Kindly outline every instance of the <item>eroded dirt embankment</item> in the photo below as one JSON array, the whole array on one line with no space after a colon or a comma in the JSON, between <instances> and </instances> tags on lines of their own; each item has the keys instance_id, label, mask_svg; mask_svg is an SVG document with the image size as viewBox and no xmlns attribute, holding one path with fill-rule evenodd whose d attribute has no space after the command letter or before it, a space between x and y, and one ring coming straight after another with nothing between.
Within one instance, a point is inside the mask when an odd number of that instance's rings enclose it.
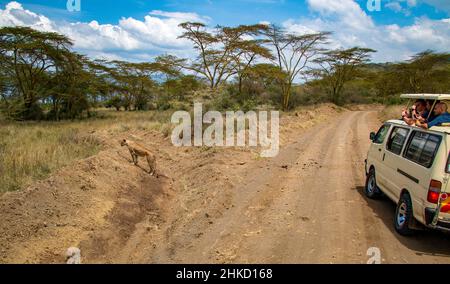
<instances>
[{"instance_id":1,"label":"eroded dirt embankment","mask_svg":"<svg viewBox=\"0 0 450 284\"><path fill-rule=\"evenodd\" d=\"M93 157L78 162L55 173L49 178L22 191L6 194L0 197L0 263L64 263L64 251L72 245L81 248L83 263L297 263L366 263L368 246L381 248L384 262L449 263L449 241L442 234L427 232L411 239L400 237L393 232L391 223L394 206L389 200L369 201L361 194L364 183L363 163L368 147L368 133L379 127L376 110L344 111L328 105L281 118L281 137L282 147L279 155L272 159L260 159L255 149L225 148L175 148L168 139L157 133L134 130L116 136L106 133L92 133L104 144L105 150ZM150 177L144 170L146 164L141 160L141 168L132 165L127 149L121 148L118 141L124 138L134 139L156 152L161 178Z\"/></svg>"},{"instance_id":2,"label":"eroded dirt embankment","mask_svg":"<svg viewBox=\"0 0 450 284\"><path fill-rule=\"evenodd\" d=\"M113 136L107 132L92 133L104 144L105 150L93 157L79 161L53 174L50 178L36 183L22 191L4 194L0 199L0 263L64 263L64 251L71 246L81 247L84 262L102 263L133 262L147 262L156 257L151 253L160 247L171 233L176 234L185 229L195 236L200 236L213 221L232 207L231 200L234 195L233 188L242 178L240 173L251 164L259 161L256 149L174 148L168 139L157 133L140 131L129 131L118 136ZM141 161L140 168L133 165L126 149L120 147L118 141L123 138L134 139L157 153L158 167L163 176L159 178L151 177L144 171L145 163ZM326 119L330 115L322 115L318 110L299 115L282 118L282 123L292 126L294 120L306 120L306 124L282 128L282 140L289 140L289 132L301 130ZM333 107L323 106L322 110L336 112Z\"/></svg>"}]
</instances>

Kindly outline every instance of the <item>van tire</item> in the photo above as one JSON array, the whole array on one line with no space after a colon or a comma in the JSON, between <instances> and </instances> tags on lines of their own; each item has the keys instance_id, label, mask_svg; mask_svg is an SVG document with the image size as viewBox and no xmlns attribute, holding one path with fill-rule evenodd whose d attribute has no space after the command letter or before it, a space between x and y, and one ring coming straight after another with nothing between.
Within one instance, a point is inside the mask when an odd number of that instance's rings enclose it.
<instances>
[{"instance_id":1,"label":"van tire","mask_svg":"<svg viewBox=\"0 0 450 284\"><path fill-rule=\"evenodd\" d=\"M371 199L375 199L380 196L380 191L377 185L375 171L374 167L369 170L369 174L367 176L366 180L365 189L364 191L366 196Z\"/></svg>"},{"instance_id":2,"label":"van tire","mask_svg":"<svg viewBox=\"0 0 450 284\"><path fill-rule=\"evenodd\" d=\"M414 234L414 230L409 227L414 221L413 211L411 199L409 193L404 193L401 197L396 209L394 220L394 226L396 231L401 235L406 236L410 236Z\"/></svg>"}]
</instances>

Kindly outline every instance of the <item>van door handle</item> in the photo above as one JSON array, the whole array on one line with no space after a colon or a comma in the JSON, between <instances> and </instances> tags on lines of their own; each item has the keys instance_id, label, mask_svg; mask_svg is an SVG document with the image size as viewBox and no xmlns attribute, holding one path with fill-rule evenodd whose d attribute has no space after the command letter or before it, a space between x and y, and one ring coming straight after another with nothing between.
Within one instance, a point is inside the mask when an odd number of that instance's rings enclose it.
<instances>
[{"instance_id":1,"label":"van door handle","mask_svg":"<svg viewBox=\"0 0 450 284\"><path fill-rule=\"evenodd\" d=\"M385 155L387 154L384 153L382 161L386 160L385 159Z\"/></svg>"},{"instance_id":2,"label":"van door handle","mask_svg":"<svg viewBox=\"0 0 450 284\"><path fill-rule=\"evenodd\" d=\"M419 184L419 179L418 179L413 176L412 176L405 172L400 169L397 169L397 172L403 175L411 180L416 183Z\"/></svg>"}]
</instances>

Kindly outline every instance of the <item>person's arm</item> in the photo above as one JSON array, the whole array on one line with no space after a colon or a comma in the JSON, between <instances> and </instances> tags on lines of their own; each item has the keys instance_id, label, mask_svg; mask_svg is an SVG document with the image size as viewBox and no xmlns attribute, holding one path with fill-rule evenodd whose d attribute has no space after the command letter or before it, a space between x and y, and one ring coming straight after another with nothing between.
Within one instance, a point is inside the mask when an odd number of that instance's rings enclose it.
<instances>
[{"instance_id":1,"label":"person's arm","mask_svg":"<svg viewBox=\"0 0 450 284\"><path fill-rule=\"evenodd\" d=\"M403 120L404 121L409 125L411 126L415 124L415 119L404 117Z\"/></svg>"},{"instance_id":2,"label":"person's arm","mask_svg":"<svg viewBox=\"0 0 450 284\"><path fill-rule=\"evenodd\" d=\"M418 118L418 120L422 123L426 123L427 122L427 118L425 118L421 116L421 117Z\"/></svg>"},{"instance_id":3,"label":"person's arm","mask_svg":"<svg viewBox=\"0 0 450 284\"><path fill-rule=\"evenodd\" d=\"M428 123L423 123L418 120L417 120L415 124L416 126L424 129L428 129L429 127Z\"/></svg>"},{"instance_id":4,"label":"person's arm","mask_svg":"<svg viewBox=\"0 0 450 284\"><path fill-rule=\"evenodd\" d=\"M443 115L440 115L434 119L433 120L426 123L421 123L419 122L418 124L416 123L417 126L427 129L431 128L435 126L441 125L441 124L446 122L445 117L444 119Z\"/></svg>"},{"instance_id":5,"label":"person's arm","mask_svg":"<svg viewBox=\"0 0 450 284\"><path fill-rule=\"evenodd\" d=\"M405 121L407 124L409 119L410 119L407 112L407 109L404 109L402 112L402 116L401 120Z\"/></svg>"},{"instance_id":6,"label":"person's arm","mask_svg":"<svg viewBox=\"0 0 450 284\"><path fill-rule=\"evenodd\" d=\"M448 120L443 116L445 115L440 115L438 116L431 121L427 123L428 128L435 127L433 126L438 126L442 124L447 122Z\"/></svg>"},{"instance_id":7,"label":"person's arm","mask_svg":"<svg viewBox=\"0 0 450 284\"><path fill-rule=\"evenodd\" d=\"M407 108L406 110L405 108L402 112L402 118L406 118L404 117L408 118L409 116Z\"/></svg>"},{"instance_id":8,"label":"person's arm","mask_svg":"<svg viewBox=\"0 0 450 284\"><path fill-rule=\"evenodd\" d=\"M428 121L428 117L430 116L430 112L428 111L424 111L420 116L419 118L418 118L421 123L427 123Z\"/></svg>"}]
</instances>

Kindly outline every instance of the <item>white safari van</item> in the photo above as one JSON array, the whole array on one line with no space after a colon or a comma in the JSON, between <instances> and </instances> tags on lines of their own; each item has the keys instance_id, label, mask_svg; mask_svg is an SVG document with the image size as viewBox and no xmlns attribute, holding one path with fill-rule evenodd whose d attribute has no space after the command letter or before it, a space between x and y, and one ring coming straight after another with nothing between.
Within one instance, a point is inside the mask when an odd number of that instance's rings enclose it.
<instances>
[{"instance_id":1,"label":"white safari van","mask_svg":"<svg viewBox=\"0 0 450 284\"><path fill-rule=\"evenodd\" d=\"M449 153L450 147L450 125L444 125L433 127L427 130L414 126L410 126L402 120L391 120L384 123L377 133L371 133L370 138L372 142L366 162L366 171L367 177L365 189L365 194L370 198L375 198L382 193L397 203L397 207L394 219L394 225L397 232L403 235L411 235L415 229L420 228L416 222L421 223L429 228L450 231L450 188L448 184L450 175ZM401 95L402 98L413 100L420 99L432 100L434 104L439 101L450 103L450 95L413 94L415 95Z\"/></svg>"}]
</instances>

